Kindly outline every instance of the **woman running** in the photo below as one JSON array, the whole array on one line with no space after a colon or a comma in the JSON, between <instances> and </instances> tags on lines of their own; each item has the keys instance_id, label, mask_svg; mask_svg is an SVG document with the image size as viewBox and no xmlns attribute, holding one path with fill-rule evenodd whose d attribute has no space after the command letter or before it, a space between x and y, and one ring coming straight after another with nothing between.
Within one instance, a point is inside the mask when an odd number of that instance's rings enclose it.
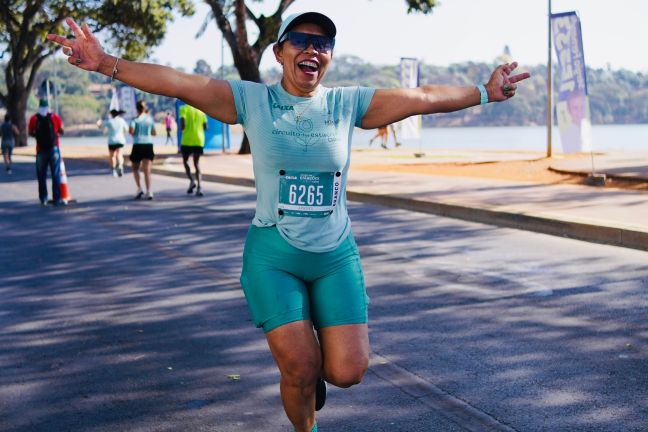
<instances>
[{"instance_id":1,"label":"woman running","mask_svg":"<svg viewBox=\"0 0 648 432\"><path fill-rule=\"evenodd\" d=\"M112 177L123 176L123 157L122 150L126 142L126 135L129 131L128 125L121 115L125 112L121 110L110 109L110 114L111 118L106 120L99 120L97 123L98 127L108 130L108 139L109 161L111 169Z\"/></svg>"},{"instance_id":2,"label":"woman running","mask_svg":"<svg viewBox=\"0 0 648 432\"><path fill-rule=\"evenodd\" d=\"M528 73L511 75L517 63L501 65L495 69L486 85L464 86L427 85L417 88L375 89L360 87L326 88L320 84L332 60L337 28L329 18L317 12L289 15L280 27L273 52L283 71L281 82L273 85L233 80L227 81L180 72L168 67L127 61L105 53L86 24L81 29L71 18L66 21L76 35L76 40L49 34L49 39L65 47L69 63L86 70L100 72L146 92L179 98L214 118L229 124L242 123L250 142L257 193L256 212L245 241L241 282L255 326L262 328L281 375L280 388L285 412L297 432L317 431L315 411L323 405L327 382L340 387L348 387L360 382L368 366L369 348L367 317L368 300L358 250L352 235L346 200L346 188L350 159L353 128L375 129L414 115L456 111L477 105L507 100L514 96L519 81L529 77Z\"/></svg>"},{"instance_id":3,"label":"woman running","mask_svg":"<svg viewBox=\"0 0 648 432\"><path fill-rule=\"evenodd\" d=\"M153 200L153 194L151 184L151 174L152 164L155 156L152 136L156 135L155 125L153 119L148 113L148 108L145 102L140 100L136 104L137 117L132 120L129 129L130 134L133 135L133 144L131 153L128 159L131 161L135 181L137 188L135 199L139 200L144 197L148 200ZM146 196L141 187L140 172L140 168L142 168L146 190Z\"/></svg>"}]
</instances>

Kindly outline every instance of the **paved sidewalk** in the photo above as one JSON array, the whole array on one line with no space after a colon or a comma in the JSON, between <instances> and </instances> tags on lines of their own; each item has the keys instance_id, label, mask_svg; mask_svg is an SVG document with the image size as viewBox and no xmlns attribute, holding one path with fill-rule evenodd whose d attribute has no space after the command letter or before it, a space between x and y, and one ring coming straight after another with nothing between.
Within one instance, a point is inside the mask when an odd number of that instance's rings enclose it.
<instances>
[{"instance_id":1,"label":"paved sidewalk","mask_svg":"<svg viewBox=\"0 0 648 432\"><path fill-rule=\"evenodd\" d=\"M544 156L536 152L439 151L417 159L410 150L386 152L354 149L347 191L349 199L508 227L643 250L648 250L648 192L577 185L547 185L518 181L510 181L468 177L456 177L369 171L366 166L379 163L396 164L446 162L480 163L488 161L539 159ZM206 154L201 161L205 180L248 186L254 186L251 156L222 153ZM596 172L642 181L648 178L648 152L640 154L594 154ZM172 148L157 146L156 150L160 155L154 167L154 173L185 177L180 157L172 153ZM552 169L585 175L591 172L591 156L587 154L575 157L557 158L551 165ZM103 147L68 146L63 149L64 157L100 158L105 159Z\"/></svg>"}]
</instances>

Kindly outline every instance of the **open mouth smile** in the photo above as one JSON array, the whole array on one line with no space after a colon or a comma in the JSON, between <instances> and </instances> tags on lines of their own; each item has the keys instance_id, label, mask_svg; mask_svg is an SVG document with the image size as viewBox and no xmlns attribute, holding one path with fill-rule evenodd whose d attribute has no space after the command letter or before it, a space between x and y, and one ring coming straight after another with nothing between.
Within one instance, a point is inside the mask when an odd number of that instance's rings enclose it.
<instances>
[{"instance_id":1,"label":"open mouth smile","mask_svg":"<svg viewBox=\"0 0 648 432\"><path fill-rule=\"evenodd\" d=\"M299 67L301 71L308 75L316 75L319 70L319 65L317 62L309 60L305 60L298 63L298 67Z\"/></svg>"}]
</instances>

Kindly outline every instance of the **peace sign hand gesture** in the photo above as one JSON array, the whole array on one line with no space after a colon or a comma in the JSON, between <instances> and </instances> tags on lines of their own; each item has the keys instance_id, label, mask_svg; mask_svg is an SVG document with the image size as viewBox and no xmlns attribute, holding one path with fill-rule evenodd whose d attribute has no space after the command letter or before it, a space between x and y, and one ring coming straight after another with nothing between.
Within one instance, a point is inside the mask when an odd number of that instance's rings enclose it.
<instances>
[{"instance_id":1,"label":"peace sign hand gesture","mask_svg":"<svg viewBox=\"0 0 648 432\"><path fill-rule=\"evenodd\" d=\"M80 28L73 19L67 17L66 22L75 34L75 39L67 39L66 37L54 34L48 34L47 39L62 46L62 50L64 54L68 55L68 62L82 69L90 71L96 71L100 68L101 63L107 56L98 40L95 37L87 24L85 24Z\"/></svg>"},{"instance_id":2,"label":"peace sign hand gesture","mask_svg":"<svg viewBox=\"0 0 648 432\"><path fill-rule=\"evenodd\" d=\"M509 99L514 96L517 88L517 82L521 81L530 77L530 73L526 72L511 76L510 74L518 67L518 62L514 62L501 65L494 70L488 82L485 86L489 96L489 102L499 102Z\"/></svg>"}]
</instances>

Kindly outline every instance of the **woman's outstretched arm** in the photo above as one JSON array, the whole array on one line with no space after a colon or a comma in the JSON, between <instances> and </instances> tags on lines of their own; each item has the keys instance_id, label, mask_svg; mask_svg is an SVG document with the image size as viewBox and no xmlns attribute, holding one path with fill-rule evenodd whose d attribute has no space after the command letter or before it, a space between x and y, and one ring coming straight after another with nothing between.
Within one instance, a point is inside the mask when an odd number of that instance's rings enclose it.
<instances>
[{"instance_id":1,"label":"woman's outstretched arm","mask_svg":"<svg viewBox=\"0 0 648 432\"><path fill-rule=\"evenodd\" d=\"M69 63L84 70L97 72L125 83L145 92L178 98L208 114L212 117L226 123L236 123L237 114L230 86L226 81L213 79L204 76L184 73L169 67L153 64L130 61L107 54L86 23L80 28L74 20L69 18L65 21L75 34L75 39L68 39L60 35L48 34L47 39L63 46L63 51L68 57Z\"/></svg>"},{"instance_id":2,"label":"woman's outstretched arm","mask_svg":"<svg viewBox=\"0 0 648 432\"><path fill-rule=\"evenodd\" d=\"M416 88L381 89L376 91L362 121L362 128L370 129L390 124L413 115L438 113L455 111L478 105L482 100L480 90L475 86L466 87L439 85L428 85ZM487 96L487 102L498 102L507 100L514 96L517 88L517 82L526 79L531 75L527 72L511 76L512 71L516 69L518 63L514 63L501 65L494 70L488 82L484 86Z\"/></svg>"}]
</instances>

